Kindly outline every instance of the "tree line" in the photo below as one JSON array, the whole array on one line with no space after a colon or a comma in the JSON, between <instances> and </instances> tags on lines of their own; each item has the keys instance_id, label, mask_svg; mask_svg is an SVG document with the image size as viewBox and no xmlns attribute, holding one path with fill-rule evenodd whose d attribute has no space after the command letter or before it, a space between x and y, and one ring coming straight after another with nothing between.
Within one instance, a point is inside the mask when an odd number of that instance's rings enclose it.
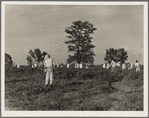
<instances>
[{"instance_id":1,"label":"tree line","mask_svg":"<svg viewBox=\"0 0 149 118\"><path fill-rule=\"evenodd\" d=\"M95 54L93 50L95 46L95 45L92 44L92 41L93 37L89 36L94 33L97 29L93 24L88 21L85 21L83 22L79 20L79 21L72 22L72 24L71 26L66 28L65 31L68 35L67 38L70 40L63 42L68 45L68 52L73 52L73 55L68 55L67 63L76 62L80 64L81 62L83 63L92 64L92 66L94 62L94 58ZM106 53L104 59L104 60L110 62L108 61L114 60L112 61L118 62L125 63L125 62L128 58L128 56L127 51L123 48L116 49L112 48L108 49L107 48Z\"/></svg>"},{"instance_id":2,"label":"tree line","mask_svg":"<svg viewBox=\"0 0 149 118\"><path fill-rule=\"evenodd\" d=\"M88 21L84 21L78 20L80 21L74 21L70 27L66 27L65 32L69 35L67 36L66 36L68 40L63 42L68 46L68 52L71 53L68 57L66 61L67 63L71 63L75 62L79 64L81 63L93 65L94 61L95 54L93 49L95 48L95 45L92 44L93 37L91 37L91 33L92 35L97 29L93 24ZM128 58L128 54L126 50L123 48L116 49L112 48L110 48L106 50L106 53L104 59L105 61L109 61L114 60L112 61L124 63ZM33 50L29 50L29 53L26 58L28 65L32 65L34 63L38 65L42 65L43 64L44 56L48 53L44 51L43 52L38 48L37 48ZM9 60L12 60L11 56L9 54L5 54L5 62L8 63L13 63Z\"/></svg>"}]
</instances>

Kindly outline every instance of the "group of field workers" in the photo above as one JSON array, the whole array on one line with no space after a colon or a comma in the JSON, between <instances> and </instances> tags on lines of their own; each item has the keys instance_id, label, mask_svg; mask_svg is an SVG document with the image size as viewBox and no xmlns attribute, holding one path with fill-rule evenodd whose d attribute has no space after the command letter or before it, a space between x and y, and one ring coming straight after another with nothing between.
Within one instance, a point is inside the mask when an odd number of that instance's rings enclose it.
<instances>
[{"instance_id":1,"label":"group of field workers","mask_svg":"<svg viewBox=\"0 0 149 118\"><path fill-rule=\"evenodd\" d=\"M111 71L112 73L117 65L118 67L122 64L119 62L117 62L117 63L112 60L108 61L108 62L103 64L103 68L110 69L111 67ZM139 64L137 59L135 64L136 72L140 71L140 64ZM122 70L125 70L127 66L124 62L122 65ZM131 64L133 63L129 64L128 70L134 69L133 68L133 64Z\"/></svg>"},{"instance_id":2,"label":"group of field workers","mask_svg":"<svg viewBox=\"0 0 149 118\"><path fill-rule=\"evenodd\" d=\"M54 59L51 58L49 54L46 54L44 58L44 70L46 73L46 77L45 84L48 89L49 84L51 89L52 85L53 79L53 74L55 70L55 63ZM129 67L124 62L121 66L121 63L119 62L116 63L115 61L111 60L109 61L108 62L103 64L103 68L108 69L112 68L111 69L111 73L112 72L114 71L116 66L122 67L122 70L125 70L127 66L129 71L130 70L133 68L133 64L130 64ZM140 71L140 66L138 62L138 61L137 59L135 64L136 72ZM71 65L67 64L67 68L69 68L69 66ZM82 67L81 65L80 69Z\"/></svg>"}]
</instances>

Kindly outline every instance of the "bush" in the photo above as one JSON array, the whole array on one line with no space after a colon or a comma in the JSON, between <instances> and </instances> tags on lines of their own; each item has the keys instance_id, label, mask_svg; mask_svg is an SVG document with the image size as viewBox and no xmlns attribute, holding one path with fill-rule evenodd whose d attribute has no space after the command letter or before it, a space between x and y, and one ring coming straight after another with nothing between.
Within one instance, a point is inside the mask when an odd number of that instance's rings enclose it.
<instances>
[{"instance_id":1,"label":"bush","mask_svg":"<svg viewBox=\"0 0 149 118\"><path fill-rule=\"evenodd\" d=\"M14 73L14 67L12 65L8 64L6 65L5 63L5 75L8 76L9 76Z\"/></svg>"},{"instance_id":2,"label":"bush","mask_svg":"<svg viewBox=\"0 0 149 118\"><path fill-rule=\"evenodd\" d=\"M127 75L128 81L132 84L136 86L138 86L143 85L143 78L144 78L143 74L143 70L142 70L138 72L135 71L137 70L134 70L130 71Z\"/></svg>"}]
</instances>

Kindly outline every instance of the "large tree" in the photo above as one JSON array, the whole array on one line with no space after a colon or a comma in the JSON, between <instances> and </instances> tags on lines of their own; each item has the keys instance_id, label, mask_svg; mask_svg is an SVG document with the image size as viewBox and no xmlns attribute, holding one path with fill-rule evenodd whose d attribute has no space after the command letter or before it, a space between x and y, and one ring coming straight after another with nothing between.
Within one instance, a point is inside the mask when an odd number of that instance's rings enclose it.
<instances>
[{"instance_id":1,"label":"large tree","mask_svg":"<svg viewBox=\"0 0 149 118\"><path fill-rule=\"evenodd\" d=\"M5 74L8 74L13 73L13 69L14 70L12 65L13 63L13 62L12 58L9 54L5 53Z\"/></svg>"},{"instance_id":2,"label":"large tree","mask_svg":"<svg viewBox=\"0 0 149 118\"><path fill-rule=\"evenodd\" d=\"M95 56L93 49L96 46L92 44L92 36L91 38L90 34L93 34L95 30L97 30L97 28L95 28L93 24L88 22L89 21L85 21L83 22L79 20L80 21L74 21L71 26L66 28L65 31L69 35L66 37L70 40L63 42L68 45L68 52L73 52L73 55L69 55L67 61L69 63L70 63L75 61L80 64L81 62L85 63L89 63L93 64L94 60L94 56Z\"/></svg>"},{"instance_id":3,"label":"large tree","mask_svg":"<svg viewBox=\"0 0 149 118\"><path fill-rule=\"evenodd\" d=\"M12 65L13 63L12 58L9 54L5 53L5 64L8 65Z\"/></svg>"},{"instance_id":4,"label":"large tree","mask_svg":"<svg viewBox=\"0 0 149 118\"><path fill-rule=\"evenodd\" d=\"M120 62L123 63L125 63L126 60L128 60L128 55L127 51L123 48L119 48L117 51L117 57L118 57Z\"/></svg>"},{"instance_id":5,"label":"large tree","mask_svg":"<svg viewBox=\"0 0 149 118\"><path fill-rule=\"evenodd\" d=\"M121 64L125 62L128 58L128 56L127 51L123 48L116 49L112 48L106 50L106 54L104 58L105 61L111 61L112 60L116 62L120 61L121 63Z\"/></svg>"},{"instance_id":6,"label":"large tree","mask_svg":"<svg viewBox=\"0 0 149 118\"><path fill-rule=\"evenodd\" d=\"M41 53L41 50L37 48L37 49L32 50L34 51L30 50L29 52L29 56L28 54L26 58L29 65L37 64L38 65L44 60L44 56L48 53L44 52Z\"/></svg>"},{"instance_id":7,"label":"large tree","mask_svg":"<svg viewBox=\"0 0 149 118\"><path fill-rule=\"evenodd\" d=\"M31 56L30 55L26 55L28 56L26 57L28 65L30 65L31 66L33 62Z\"/></svg>"}]
</instances>

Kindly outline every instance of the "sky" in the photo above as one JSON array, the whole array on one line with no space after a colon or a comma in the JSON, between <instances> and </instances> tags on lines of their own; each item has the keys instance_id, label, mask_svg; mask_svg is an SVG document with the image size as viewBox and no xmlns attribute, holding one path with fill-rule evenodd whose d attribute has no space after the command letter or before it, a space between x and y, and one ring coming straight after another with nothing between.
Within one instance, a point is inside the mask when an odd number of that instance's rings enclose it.
<instances>
[{"instance_id":1,"label":"sky","mask_svg":"<svg viewBox=\"0 0 149 118\"><path fill-rule=\"evenodd\" d=\"M104 63L104 58L106 51L106 49L113 48L117 49L121 47L125 48L128 53L128 58L127 62L133 63L137 60L139 60L139 56L141 53L140 63L144 64L143 63L143 5L115 5L117 6L111 5L73 5L6 5L5 8L5 53L10 54L12 58L14 63L23 65L27 64L26 56L29 55L28 50L38 48L42 51L41 52L45 51L49 53L52 57L55 60L56 64L64 63L65 64L69 54L67 45L63 42L68 40L66 36L69 35L65 31L66 27L70 27L72 24L72 22L80 20L83 21L88 21L94 25L97 28L91 36L93 37L92 41L95 46L94 51L96 55L94 58L94 64L100 64Z\"/></svg>"}]
</instances>

